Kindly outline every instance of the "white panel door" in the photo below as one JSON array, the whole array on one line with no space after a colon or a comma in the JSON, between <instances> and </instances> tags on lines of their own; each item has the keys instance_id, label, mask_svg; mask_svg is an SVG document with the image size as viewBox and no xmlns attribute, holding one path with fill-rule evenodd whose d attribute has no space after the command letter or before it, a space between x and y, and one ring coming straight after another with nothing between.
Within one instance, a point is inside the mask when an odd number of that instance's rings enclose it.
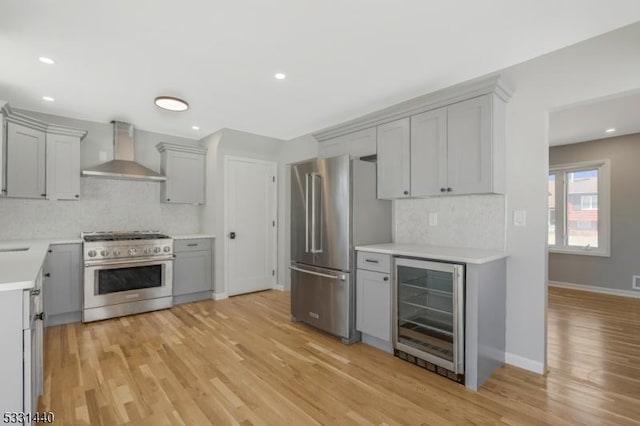
<instances>
[{"instance_id":1,"label":"white panel door","mask_svg":"<svg viewBox=\"0 0 640 426\"><path fill-rule=\"evenodd\" d=\"M410 197L410 121L409 117L381 125L377 127L377 196L381 199L393 199Z\"/></svg>"},{"instance_id":2,"label":"white panel door","mask_svg":"<svg viewBox=\"0 0 640 426\"><path fill-rule=\"evenodd\" d=\"M7 136L7 180L6 184L7 196L23 198L42 198L46 197L45 188L45 133L14 123L8 123Z\"/></svg>"},{"instance_id":3,"label":"white panel door","mask_svg":"<svg viewBox=\"0 0 640 426\"><path fill-rule=\"evenodd\" d=\"M46 144L47 148L46 157L46 188L47 198L54 200L58 199L69 200L79 199L80 195L80 138L66 135L58 135L49 133L46 137Z\"/></svg>"},{"instance_id":4,"label":"white panel door","mask_svg":"<svg viewBox=\"0 0 640 426\"><path fill-rule=\"evenodd\" d=\"M227 258L225 271L229 296L274 288L275 284L276 240L276 185L275 181L276 163L227 156L225 160L225 187L226 201L225 231Z\"/></svg>"},{"instance_id":5,"label":"white panel door","mask_svg":"<svg viewBox=\"0 0 640 426\"><path fill-rule=\"evenodd\" d=\"M447 115L448 159L448 186L452 193L467 194L492 192L492 161L491 94L457 103L448 107Z\"/></svg>"},{"instance_id":6,"label":"white panel door","mask_svg":"<svg viewBox=\"0 0 640 426\"><path fill-rule=\"evenodd\" d=\"M447 116L446 107L426 112L411 117L411 195L418 197L436 195L446 192L447 184Z\"/></svg>"}]
</instances>

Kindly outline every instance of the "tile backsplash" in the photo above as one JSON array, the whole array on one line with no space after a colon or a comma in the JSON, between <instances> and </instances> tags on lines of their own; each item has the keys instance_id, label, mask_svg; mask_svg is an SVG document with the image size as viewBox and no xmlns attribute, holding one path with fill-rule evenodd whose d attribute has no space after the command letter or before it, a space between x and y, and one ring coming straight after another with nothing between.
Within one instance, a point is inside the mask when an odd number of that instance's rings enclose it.
<instances>
[{"instance_id":1,"label":"tile backsplash","mask_svg":"<svg viewBox=\"0 0 640 426\"><path fill-rule=\"evenodd\" d=\"M81 199L77 201L58 201L15 199L0 199L0 239L23 239L73 237L78 236L83 231L108 231L157 230L170 234L189 234L198 233L200 228L200 207L193 205L160 204L160 183L90 178L81 178Z\"/></svg>"},{"instance_id":2,"label":"tile backsplash","mask_svg":"<svg viewBox=\"0 0 640 426\"><path fill-rule=\"evenodd\" d=\"M402 243L410 243L452 247L477 248L495 250L505 250L505 197L501 195L483 195L436 197L424 199L399 200L394 202L395 206L395 242ZM429 226L429 213L437 213L437 226Z\"/></svg>"}]
</instances>

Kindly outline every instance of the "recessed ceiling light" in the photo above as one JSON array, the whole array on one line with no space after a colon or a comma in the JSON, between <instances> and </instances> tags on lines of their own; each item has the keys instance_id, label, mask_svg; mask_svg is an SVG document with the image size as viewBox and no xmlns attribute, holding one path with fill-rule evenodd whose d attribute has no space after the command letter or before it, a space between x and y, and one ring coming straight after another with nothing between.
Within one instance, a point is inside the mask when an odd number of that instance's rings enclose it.
<instances>
[{"instance_id":1,"label":"recessed ceiling light","mask_svg":"<svg viewBox=\"0 0 640 426\"><path fill-rule=\"evenodd\" d=\"M50 65L55 64L55 60L52 59L48 57L40 57L38 58L40 62Z\"/></svg>"},{"instance_id":2,"label":"recessed ceiling light","mask_svg":"<svg viewBox=\"0 0 640 426\"><path fill-rule=\"evenodd\" d=\"M191 129L196 130L200 130L200 127L196 125L195 125L191 127L193 128Z\"/></svg>"},{"instance_id":3,"label":"recessed ceiling light","mask_svg":"<svg viewBox=\"0 0 640 426\"><path fill-rule=\"evenodd\" d=\"M616 131L616 128L611 128L604 130L608 133L611 133Z\"/></svg>"},{"instance_id":4,"label":"recessed ceiling light","mask_svg":"<svg viewBox=\"0 0 640 426\"><path fill-rule=\"evenodd\" d=\"M43 96L42 99L49 102L53 102L55 99L49 96Z\"/></svg>"},{"instance_id":5,"label":"recessed ceiling light","mask_svg":"<svg viewBox=\"0 0 640 426\"><path fill-rule=\"evenodd\" d=\"M165 96L160 96L155 98L155 104L159 107L167 110L174 111L184 111L189 108L189 104L185 101L181 99L175 97Z\"/></svg>"},{"instance_id":6,"label":"recessed ceiling light","mask_svg":"<svg viewBox=\"0 0 640 426\"><path fill-rule=\"evenodd\" d=\"M273 76L277 79L280 80L284 80L286 77L287 76L283 73L277 73Z\"/></svg>"}]
</instances>

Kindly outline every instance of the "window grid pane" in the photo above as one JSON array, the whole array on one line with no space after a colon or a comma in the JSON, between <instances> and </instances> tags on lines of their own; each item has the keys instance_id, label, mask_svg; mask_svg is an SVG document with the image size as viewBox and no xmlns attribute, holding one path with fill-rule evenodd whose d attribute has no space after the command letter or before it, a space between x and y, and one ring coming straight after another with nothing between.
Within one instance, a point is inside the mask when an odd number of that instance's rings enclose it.
<instances>
[{"instance_id":1,"label":"window grid pane","mask_svg":"<svg viewBox=\"0 0 640 426\"><path fill-rule=\"evenodd\" d=\"M591 169L587 170L566 172L566 221L567 245L574 247L583 247L598 248L598 205L597 201L598 195L598 169Z\"/></svg>"},{"instance_id":2,"label":"window grid pane","mask_svg":"<svg viewBox=\"0 0 640 426\"><path fill-rule=\"evenodd\" d=\"M556 243L556 178L556 174L550 174L548 180L548 213L547 217L548 221L548 245L555 245Z\"/></svg>"}]
</instances>

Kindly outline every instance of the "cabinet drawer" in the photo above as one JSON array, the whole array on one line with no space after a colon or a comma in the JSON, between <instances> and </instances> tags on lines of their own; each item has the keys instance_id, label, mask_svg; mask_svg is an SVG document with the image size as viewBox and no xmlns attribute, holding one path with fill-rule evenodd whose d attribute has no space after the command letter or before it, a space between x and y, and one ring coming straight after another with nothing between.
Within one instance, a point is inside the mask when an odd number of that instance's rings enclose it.
<instances>
[{"instance_id":1,"label":"cabinet drawer","mask_svg":"<svg viewBox=\"0 0 640 426\"><path fill-rule=\"evenodd\" d=\"M205 250L211 250L211 239L207 238L202 238L200 239L192 239L178 240L174 240L174 252L183 252Z\"/></svg>"},{"instance_id":2,"label":"cabinet drawer","mask_svg":"<svg viewBox=\"0 0 640 426\"><path fill-rule=\"evenodd\" d=\"M391 273L391 256L387 254L376 253L363 251L358 251L357 258L357 265L358 269L362 269L386 273Z\"/></svg>"}]
</instances>

